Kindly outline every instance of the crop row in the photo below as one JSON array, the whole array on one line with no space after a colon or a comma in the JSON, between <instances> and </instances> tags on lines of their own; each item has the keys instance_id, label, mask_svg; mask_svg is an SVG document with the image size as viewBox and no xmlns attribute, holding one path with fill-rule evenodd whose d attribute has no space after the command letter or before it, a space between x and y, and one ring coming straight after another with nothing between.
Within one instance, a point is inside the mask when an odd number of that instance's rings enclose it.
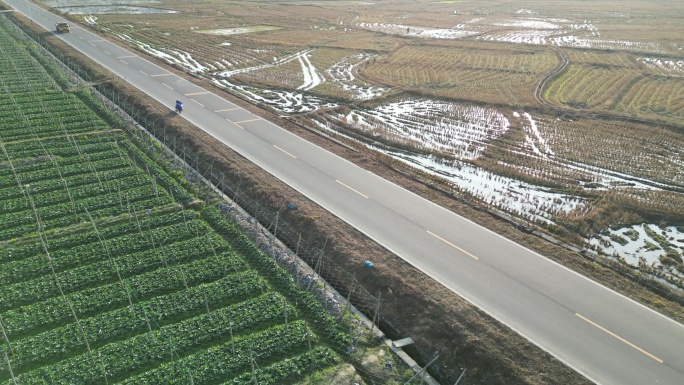
<instances>
[{"instance_id":1,"label":"crop row","mask_svg":"<svg viewBox=\"0 0 684 385\"><path fill-rule=\"evenodd\" d=\"M2 130L2 141L14 141L26 139L31 139L37 136L43 137L97 131L109 128L104 122L91 119L86 115L79 117L78 121L63 121L50 118L46 118L29 120L23 120L18 122L14 122L11 126L7 124L4 125L0 124L0 130Z\"/></svg>"},{"instance_id":2,"label":"crop row","mask_svg":"<svg viewBox=\"0 0 684 385\"><path fill-rule=\"evenodd\" d=\"M4 74L3 78L7 78L8 81L14 80L14 83L3 82L4 92L18 92L35 89L42 89L55 86L54 80L50 78L46 71L35 65L35 62L28 51L14 39L4 39L2 46L2 52L0 64L0 73ZM6 36L8 31L5 29L2 34Z\"/></svg>"},{"instance_id":3,"label":"crop row","mask_svg":"<svg viewBox=\"0 0 684 385\"><path fill-rule=\"evenodd\" d=\"M102 195L94 195L80 200L74 204L70 202L35 208L45 229L67 225L82 221L89 221L85 213L86 208L91 214L98 211L98 216L109 216L126 212L126 203L147 199L155 199L158 204L170 203L162 193L162 199L157 199L156 190L152 186L144 185L121 191L114 190ZM0 229L6 229L10 230L15 227L27 224L34 225L36 220L31 209L27 209L23 211L0 214ZM101 209L115 208L102 215ZM78 213L85 214L79 217ZM49 220L55 219L56 223ZM40 203L35 201L36 205Z\"/></svg>"},{"instance_id":4,"label":"crop row","mask_svg":"<svg viewBox=\"0 0 684 385\"><path fill-rule=\"evenodd\" d=\"M36 194L31 189L31 196L34 206L38 208L51 206L71 201L78 202L83 199L93 196L94 191L118 191L123 190L125 195L126 191L144 186L149 186L151 182L149 178L142 173L116 178L118 172L110 173L109 170L104 172L100 173L101 178L97 178L92 184L88 184L77 186L71 186L67 189L57 189ZM25 196L21 196L13 199L6 199L0 203L0 212L9 213L27 210L31 209L30 201ZM117 169L116 171L129 173L136 170Z\"/></svg>"},{"instance_id":5,"label":"crop row","mask_svg":"<svg viewBox=\"0 0 684 385\"><path fill-rule=\"evenodd\" d=\"M0 170L0 177L4 177L18 173L25 173L53 167L56 161L60 166L65 166L79 163L83 164L104 159L112 159L117 157L121 158L123 154L114 142L101 143L97 145L84 145L77 148L67 142L63 142L60 147L33 149L11 153L9 156L12 161L12 167L9 167L6 154L1 154L3 161L0 162L3 166ZM8 152L12 151L13 145L8 145L4 147Z\"/></svg>"},{"instance_id":6,"label":"crop row","mask_svg":"<svg viewBox=\"0 0 684 385\"><path fill-rule=\"evenodd\" d=\"M0 62L0 70L3 74L3 81L0 85L4 95L10 94L15 95L20 94L29 90L37 89L54 88L56 85L53 79L44 71L37 71L29 64L24 64L31 59L28 56L19 54L23 50L19 49L10 53L3 53L3 58L6 57L12 58L9 60L4 60Z\"/></svg>"},{"instance_id":7,"label":"crop row","mask_svg":"<svg viewBox=\"0 0 684 385\"><path fill-rule=\"evenodd\" d=\"M181 322L164 326L151 332L140 334L126 340L110 343L92 351L92 358L89 351L65 360L18 375L16 379L20 384L97 383L115 382L171 360L176 356L198 349L209 343L216 343L264 323L270 323L282 319L283 298L275 293L267 293L261 297L194 317ZM293 336L310 333L304 322L296 321L289 324L286 331L283 326L277 326L245 339L249 345L257 348L268 341L281 337L281 341L291 340ZM7 380L6 384L12 384L12 380ZM212 364L221 365L220 361ZM248 353L240 352L243 356Z\"/></svg>"},{"instance_id":8,"label":"crop row","mask_svg":"<svg viewBox=\"0 0 684 385\"><path fill-rule=\"evenodd\" d=\"M126 234L139 231L140 228L145 229L150 229L172 225L178 223L185 223L197 218L198 214L193 211L180 211L167 214L157 215L150 217L145 216L137 221L133 221L129 218L126 222L113 224L108 226L104 225L98 225L99 232L89 231L81 232L61 237L48 239L47 243L51 252L56 252L60 249L71 248L80 245L98 242L100 238L107 240L119 237ZM19 260L31 257L43 253L44 251L41 243L37 241L33 243L9 244L0 249L0 263Z\"/></svg>"},{"instance_id":9,"label":"crop row","mask_svg":"<svg viewBox=\"0 0 684 385\"><path fill-rule=\"evenodd\" d=\"M121 214L138 212L155 209L173 203L168 195L156 196L127 197L118 195L114 192L108 200L99 202L93 207L80 205L77 209L77 214L73 213L71 204L64 204L57 207L44 208L39 211L42 226L44 230L51 230L81 223L86 224L91 221L85 210L87 208L91 218L98 219L116 216ZM8 240L16 237L34 234L38 230L32 211L26 211L14 214L13 218L24 223L8 228L0 228L0 240ZM52 219L43 219L42 212L52 215Z\"/></svg>"},{"instance_id":10,"label":"crop row","mask_svg":"<svg viewBox=\"0 0 684 385\"><path fill-rule=\"evenodd\" d=\"M252 362L258 365L261 360L271 360L276 357L287 356L306 347L310 341L311 332L303 322L295 322L288 325L287 330L282 324L260 334L252 335L187 356L171 363L167 363L157 368L127 379L123 384L179 384L196 383L200 384L211 383L230 377L250 369ZM215 365L218 361L221 365ZM315 338L311 338L315 343Z\"/></svg>"},{"instance_id":11,"label":"crop row","mask_svg":"<svg viewBox=\"0 0 684 385\"><path fill-rule=\"evenodd\" d=\"M52 265L48 264L45 253L40 253L32 257L7 263L0 265L0 281L7 285L35 278L45 274L49 274L52 270L59 272L76 267L80 267L107 259L109 255L114 256L125 255L196 237L211 230L203 221L193 220L186 224L181 223L149 230L137 231L115 238L81 245L66 249L50 250Z\"/></svg>"},{"instance_id":12,"label":"crop row","mask_svg":"<svg viewBox=\"0 0 684 385\"><path fill-rule=\"evenodd\" d=\"M147 179L146 175L139 169L131 166L129 167L124 167L99 171L92 173L71 175L65 178L60 178L57 172L54 179L45 179L30 184L30 190L31 194L34 198L39 195L60 190L64 190L66 185L71 189L88 185L94 185L104 181L110 184L115 181L120 181L121 184L128 185L124 180L133 178L138 180ZM4 204L11 199L24 197L23 191L16 186L0 188L0 200ZM43 205L44 201L37 199L33 199Z\"/></svg>"},{"instance_id":13,"label":"crop row","mask_svg":"<svg viewBox=\"0 0 684 385\"><path fill-rule=\"evenodd\" d=\"M52 116L58 117L74 115L74 112L79 113L85 112L93 115L92 111L87 110L78 99L69 98L66 100L62 100L62 104L55 104L47 105L44 103L29 105L25 105L17 106L18 108L14 110L6 110L0 111L0 120L4 121L9 120L17 120L23 117L29 118L33 116L40 116L48 113ZM59 107L57 108L49 108L52 107Z\"/></svg>"},{"instance_id":14,"label":"crop row","mask_svg":"<svg viewBox=\"0 0 684 385\"><path fill-rule=\"evenodd\" d=\"M41 220L44 229L51 229L57 227L61 227L83 221L88 221L86 210L96 217L108 217L127 212L127 203L149 201L143 207L148 208L171 203L171 198L165 191L146 184L141 186L132 187L122 191L106 191L101 195L95 195L80 200L74 204L67 202L50 206L37 208L36 211ZM0 231L0 239L5 239L22 234L19 229L25 230L36 223L32 210L28 209L23 211L4 214L0 214L0 223L12 223L15 228L8 228Z\"/></svg>"},{"instance_id":15,"label":"crop row","mask_svg":"<svg viewBox=\"0 0 684 385\"><path fill-rule=\"evenodd\" d=\"M192 200L193 196L172 177L157 163L153 161L141 150L132 143L128 141L120 143L121 147L125 149L129 155L136 161L141 168L143 167L151 173L155 177L157 182L159 183L172 193L175 199L185 203Z\"/></svg>"},{"instance_id":16,"label":"crop row","mask_svg":"<svg viewBox=\"0 0 684 385\"><path fill-rule=\"evenodd\" d=\"M7 310L60 295L60 286L62 292L68 293L117 281L119 276L127 277L163 267L188 262L215 253L221 253L227 250L227 245L224 240L214 234L208 234L204 236L187 240L158 248L122 256L113 257L116 263L114 266L109 259L53 275L48 275L28 281L0 287L0 297L3 301L0 305L0 309Z\"/></svg>"},{"instance_id":17,"label":"crop row","mask_svg":"<svg viewBox=\"0 0 684 385\"><path fill-rule=\"evenodd\" d=\"M58 89L49 87L39 90L34 90L28 89L23 92L15 93L8 95L11 97L0 99L0 106L12 106L16 109L22 110L25 108L31 109L36 107L51 106L58 108L63 105L70 106L77 106L83 104L76 95L69 93L65 93ZM51 86L57 86L53 82Z\"/></svg>"},{"instance_id":18,"label":"crop row","mask_svg":"<svg viewBox=\"0 0 684 385\"><path fill-rule=\"evenodd\" d=\"M40 90L26 89L27 92L12 94L11 98L5 98L0 101L0 106L6 107L11 105L22 109L24 106L31 107L41 106L41 104L48 105L53 105L57 106L68 103L77 105L82 103L76 96L69 93L65 93L58 89L53 81L50 87Z\"/></svg>"},{"instance_id":19,"label":"crop row","mask_svg":"<svg viewBox=\"0 0 684 385\"><path fill-rule=\"evenodd\" d=\"M92 135L78 135L66 137L51 138L10 143L6 143L6 149L11 159L30 158L38 156L45 155L45 149L56 156L65 157L69 157L86 153L88 154L105 150L109 150L118 148L117 141L127 140L125 136L119 132L109 132L105 133L99 133Z\"/></svg>"},{"instance_id":20,"label":"crop row","mask_svg":"<svg viewBox=\"0 0 684 385\"><path fill-rule=\"evenodd\" d=\"M266 283L254 272L248 272L231 275L213 282L192 287L187 289L156 297L124 307L92 316L30 337L11 342L9 347L5 344L0 345L0 354L9 353L15 373L30 365L34 365L76 354L86 349L85 335L91 348L97 346L143 332L152 327L157 328L164 325L193 317L210 309L221 308L236 301L253 296L262 291ZM8 372L0 372L0 377L7 376ZM291 313L294 320L294 309L289 309Z\"/></svg>"},{"instance_id":21,"label":"crop row","mask_svg":"<svg viewBox=\"0 0 684 385\"><path fill-rule=\"evenodd\" d=\"M323 346L318 346L310 351L277 362L264 368L256 368L254 372L249 372L225 382L221 385L250 385L256 383L260 385L277 385L287 383L291 383L289 380L294 377L301 377L323 368L328 367L337 363L338 359L334 352L330 348Z\"/></svg>"},{"instance_id":22,"label":"crop row","mask_svg":"<svg viewBox=\"0 0 684 385\"><path fill-rule=\"evenodd\" d=\"M92 162L71 164L61 167L57 170L53 168L45 168L17 174L16 176L13 174L0 177L0 187L17 186L17 178L24 185L43 180L48 180L58 178L61 176L64 177L93 172L92 170L102 171L131 165L126 158L112 158L110 159L104 159Z\"/></svg>"},{"instance_id":23,"label":"crop row","mask_svg":"<svg viewBox=\"0 0 684 385\"><path fill-rule=\"evenodd\" d=\"M237 273L248 269L246 263L232 252L225 252L217 256L209 256L184 264L166 267L122 279L123 283L119 281L101 286L86 289L68 294L63 297L54 297L2 313L3 326L9 338L22 337L35 331L44 329L73 320L72 308L77 317L81 318L128 305L128 293L136 301L144 300L157 296L174 292L195 285L214 281L232 272ZM71 307L65 306L67 300ZM129 290L127 294L123 284Z\"/></svg>"},{"instance_id":24,"label":"crop row","mask_svg":"<svg viewBox=\"0 0 684 385\"><path fill-rule=\"evenodd\" d=\"M72 109L63 110L62 105L55 103L49 105L40 100L38 106L41 106L40 110L29 113L21 106L15 106L15 114L9 119L0 121L0 127L4 128L3 133L14 128L19 128L24 124L28 125L24 128L39 127L45 125L47 126L52 125L54 130L62 125L68 125L72 123L87 122L90 124L98 126L106 126L105 122L100 119L91 111L82 106L79 108L77 104L74 104Z\"/></svg>"},{"instance_id":25,"label":"crop row","mask_svg":"<svg viewBox=\"0 0 684 385\"><path fill-rule=\"evenodd\" d=\"M45 120L46 116L53 120L64 124L70 122L76 122L86 120L102 125L104 122L96 116L82 104L72 103L74 104L54 104L48 105L42 103L37 106L32 107L24 106L18 106L17 110L13 111L8 111L4 114L0 114L0 119L3 119L1 124L7 124L7 127L12 127L7 120L20 121L38 121Z\"/></svg>"},{"instance_id":26,"label":"crop row","mask_svg":"<svg viewBox=\"0 0 684 385\"><path fill-rule=\"evenodd\" d=\"M4 94L18 94L24 92L28 89L42 89L55 87L55 82L48 74L43 71L37 72L29 65L16 65L24 63L18 63L16 59L14 62L3 61L0 65L4 72L3 77L4 81L0 84ZM10 56L16 54L13 52Z\"/></svg>"}]
</instances>

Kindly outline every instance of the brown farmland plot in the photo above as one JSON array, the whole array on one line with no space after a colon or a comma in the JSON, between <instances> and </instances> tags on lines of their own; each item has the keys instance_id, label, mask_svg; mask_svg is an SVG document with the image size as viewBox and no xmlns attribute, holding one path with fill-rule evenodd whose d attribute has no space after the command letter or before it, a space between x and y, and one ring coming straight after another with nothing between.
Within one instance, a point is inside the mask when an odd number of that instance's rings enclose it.
<instances>
[{"instance_id":1,"label":"brown farmland plot","mask_svg":"<svg viewBox=\"0 0 684 385\"><path fill-rule=\"evenodd\" d=\"M455 98L487 103L529 106L535 104L533 96L536 84L543 75L557 66L559 60L552 52L528 47L489 45L477 48L470 44L450 43L434 44L408 45L365 66L361 72L367 78L379 83L404 89L410 89L439 97Z\"/></svg>"}]
</instances>

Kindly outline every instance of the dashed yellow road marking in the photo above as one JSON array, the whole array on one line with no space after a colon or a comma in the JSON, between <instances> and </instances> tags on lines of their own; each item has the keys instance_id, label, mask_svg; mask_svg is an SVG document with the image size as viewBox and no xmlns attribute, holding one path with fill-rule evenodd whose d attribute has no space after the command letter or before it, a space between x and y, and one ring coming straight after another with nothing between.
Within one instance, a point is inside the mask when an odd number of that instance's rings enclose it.
<instances>
[{"instance_id":1,"label":"dashed yellow road marking","mask_svg":"<svg viewBox=\"0 0 684 385\"><path fill-rule=\"evenodd\" d=\"M576 316L606 333L635 349L653 359L660 363L664 362L663 360L650 353L634 344L621 337L598 324L583 316L578 313L575 313Z\"/></svg>"},{"instance_id":2,"label":"dashed yellow road marking","mask_svg":"<svg viewBox=\"0 0 684 385\"><path fill-rule=\"evenodd\" d=\"M214 111L215 113L222 112L232 111L242 109L238 107L234 107L236 108L231 108L218 110Z\"/></svg>"},{"instance_id":3,"label":"dashed yellow road marking","mask_svg":"<svg viewBox=\"0 0 684 385\"><path fill-rule=\"evenodd\" d=\"M155 77L170 76L174 74L171 73L164 73L160 74L156 74L150 75L151 77Z\"/></svg>"},{"instance_id":4,"label":"dashed yellow road marking","mask_svg":"<svg viewBox=\"0 0 684 385\"><path fill-rule=\"evenodd\" d=\"M240 124L250 122L261 120L261 118L254 118L256 119L251 119L235 122L233 123L237 124Z\"/></svg>"},{"instance_id":5,"label":"dashed yellow road marking","mask_svg":"<svg viewBox=\"0 0 684 385\"><path fill-rule=\"evenodd\" d=\"M367 199L369 198L369 197L355 189L338 180L335 181L340 184L354 192L358 194Z\"/></svg>"},{"instance_id":6,"label":"dashed yellow road marking","mask_svg":"<svg viewBox=\"0 0 684 385\"><path fill-rule=\"evenodd\" d=\"M198 95L207 94L210 92L208 91L201 91L203 92L199 92L184 94L186 96L193 96Z\"/></svg>"},{"instance_id":7,"label":"dashed yellow road marking","mask_svg":"<svg viewBox=\"0 0 684 385\"><path fill-rule=\"evenodd\" d=\"M279 150L288 155L291 156L291 157L296 159L297 157L283 149L275 145L272 146Z\"/></svg>"},{"instance_id":8,"label":"dashed yellow road marking","mask_svg":"<svg viewBox=\"0 0 684 385\"><path fill-rule=\"evenodd\" d=\"M426 230L428 234L429 234L443 242L460 251L470 257L476 260L479 260L479 257L478 257L456 245L445 239L434 233L429 230Z\"/></svg>"}]
</instances>

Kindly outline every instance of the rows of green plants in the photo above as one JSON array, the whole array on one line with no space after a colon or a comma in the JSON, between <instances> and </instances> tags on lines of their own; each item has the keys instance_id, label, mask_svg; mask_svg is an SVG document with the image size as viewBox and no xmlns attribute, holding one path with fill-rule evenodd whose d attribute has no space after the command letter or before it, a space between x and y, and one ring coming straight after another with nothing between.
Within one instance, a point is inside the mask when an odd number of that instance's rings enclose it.
<instances>
[{"instance_id":1,"label":"rows of green plants","mask_svg":"<svg viewBox=\"0 0 684 385\"><path fill-rule=\"evenodd\" d=\"M302 305L303 312L317 331L325 335L329 342L339 348L346 349L349 345L349 336L339 323L330 315L310 291L303 290L295 281L294 277L281 267L270 257L257 248L245 234L235 224L228 221L220 212L217 206L213 205L202 211L202 217L216 230L221 234L231 240L231 245L242 252L244 258L265 276L284 295Z\"/></svg>"},{"instance_id":2,"label":"rows of green plants","mask_svg":"<svg viewBox=\"0 0 684 385\"><path fill-rule=\"evenodd\" d=\"M340 360L330 348L323 346L318 346L312 350L278 362L262 368L258 368L253 372L248 372L238 377L223 383L222 385L250 385L256 382L260 385L276 385L288 383L293 378L300 378L320 369L328 367L337 363Z\"/></svg>"},{"instance_id":3,"label":"rows of green plants","mask_svg":"<svg viewBox=\"0 0 684 385\"><path fill-rule=\"evenodd\" d=\"M251 369L251 363L272 359L279 356L298 352L307 347L309 342L315 343L317 339L303 321L297 321L286 325L279 325L261 333L234 340L180 359L126 380L122 384L143 384L147 383L164 384L186 384L190 382L201 384L211 383ZM221 361L221 365L214 364Z\"/></svg>"},{"instance_id":4,"label":"rows of green plants","mask_svg":"<svg viewBox=\"0 0 684 385\"><path fill-rule=\"evenodd\" d=\"M89 109L85 107L77 94L65 92L56 88L54 82L37 88L33 87L25 87L24 92L14 91L6 91L5 96L0 101L0 108L5 111L0 122L0 128L3 132L3 141L14 141L32 137L44 133L46 137L55 132L61 132L76 133L86 131L95 131L108 128L106 123ZM1 84L7 85L7 81L3 78Z\"/></svg>"},{"instance_id":5,"label":"rows of green plants","mask_svg":"<svg viewBox=\"0 0 684 385\"><path fill-rule=\"evenodd\" d=\"M141 150L132 143L130 142L121 142L121 147L125 149L131 158L135 160L139 167L144 168L154 176L156 181L171 192L176 200L180 202L188 202L194 199L193 198L192 194L185 189L180 183L166 172L162 166L152 160Z\"/></svg>"},{"instance_id":6,"label":"rows of green plants","mask_svg":"<svg viewBox=\"0 0 684 385\"><path fill-rule=\"evenodd\" d=\"M20 172L14 173L0 177L0 187L8 187L13 186L17 187L17 179L24 185L46 180L56 179L62 177L67 177L75 175L92 173L94 170L101 171L130 166L130 163L124 158L119 157L94 161L69 164L62 166L52 161L52 167L33 170L26 172Z\"/></svg>"},{"instance_id":7,"label":"rows of green plants","mask_svg":"<svg viewBox=\"0 0 684 385\"><path fill-rule=\"evenodd\" d=\"M0 16L0 88L10 97L0 98L0 221L0 230L0 320L0 383L14 384L101 383L219 383L227 381L253 381L253 374L262 383L273 383L329 366L337 359L333 351L349 343L341 327L308 292L303 292L288 274L215 211L202 214L187 207L201 207L183 173L172 170L168 162L159 162L158 148L125 133L126 127L86 89L65 91L70 81L35 44L6 37L12 32ZM21 72L32 73L19 79Z\"/></svg>"},{"instance_id":8,"label":"rows of green plants","mask_svg":"<svg viewBox=\"0 0 684 385\"><path fill-rule=\"evenodd\" d=\"M6 110L0 111L0 119L5 120L16 119L23 116L30 118L33 116L40 118L46 113L50 113L52 115L66 118L70 118L74 116L74 112L79 113L87 113L92 114L92 112L84 109L84 108L78 99L74 98L69 98L65 100L63 99L61 104L58 104L59 108L54 110L50 109L50 106L42 105L43 104L36 105L34 104L21 106L21 112L20 114L12 110Z\"/></svg>"},{"instance_id":9,"label":"rows of green plants","mask_svg":"<svg viewBox=\"0 0 684 385\"><path fill-rule=\"evenodd\" d=\"M44 137L48 137L57 135L76 134L93 131L94 127L93 123L85 120L80 120L77 122L66 123L51 119L42 121L30 120L21 120L22 127L12 130L0 128L3 130L3 141L17 141L30 139L38 135ZM105 127L101 127L103 130Z\"/></svg>"},{"instance_id":10,"label":"rows of green plants","mask_svg":"<svg viewBox=\"0 0 684 385\"><path fill-rule=\"evenodd\" d=\"M111 173L106 172L99 175L97 179L90 184L74 186L70 186L68 190L64 189L57 189L36 193L28 185L34 207L46 207L74 200L78 202L91 196L93 191L92 184L98 183L100 190L113 191L119 191L123 188L125 192L125 197L130 196L130 191L139 188L149 187L150 181L141 173L116 178L123 173L127 173L127 169L119 169ZM14 212L26 210L30 210L31 206L30 201L24 196L11 199L6 199L0 203L0 212L8 214Z\"/></svg>"},{"instance_id":11,"label":"rows of green plants","mask_svg":"<svg viewBox=\"0 0 684 385\"><path fill-rule=\"evenodd\" d=\"M119 168L112 168L105 170L88 173L71 175L61 178L58 173L54 179L43 179L30 184L30 192L33 196L57 190L63 190L66 183L69 188L73 188L100 183L103 181L110 182L117 180L128 178L144 179L144 175L143 171L131 165L127 167L125 165ZM23 189L18 188L18 183L14 186L0 188L0 200L6 201L15 198L21 198L25 197Z\"/></svg>"},{"instance_id":12,"label":"rows of green plants","mask_svg":"<svg viewBox=\"0 0 684 385\"><path fill-rule=\"evenodd\" d=\"M141 211L173 203L172 198L163 190L148 185L144 185L123 190L113 190L102 195L96 195L88 198L82 199L74 204L68 202L46 207L40 207L36 209L37 215L41 219L42 229L48 230L75 224L88 222L90 217L101 218L115 216L129 212L132 210ZM0 240L5 240L37 231L36 218L32 210L9 213L0 216L0 223L14 223L16 227L0 229Z\"/></svg>"},{"instance_id":13,"label":"rows of green plants","mask_svg":"<svg viewBox=\"0 0 684 385\"><path fill-rule=\"evenodd\" d=\"M56 161L60 165L66 166L71 164L91 162L106 159L120 158L124 156L118 148L104 148L92 149L74 148L66 147L66 143L60 147L53 148L47 153L45 149L35 150L29 150L27 154L14 154L8 155L4 152L0 153L5 160L1 162L0 177L4 177L18 173L23 173L53 167ZM71 153L66 155L56 152L66 150L72 150ZM8 157L12 159L11 164L6 160Z\"/></svg>"},{"instance_id":14,"label":"rows of green plants","mask_svg":"<svg viewBox=\"0 0 684 385\"><path fill-rule=\"evenodd\" d=\"M102 151L118 149L117 141L127 140L124 134L117 132L106 132L90 133L82 135L76 135L68 137L44 138L40 140L31 140L9 143L5 143L5 149L9 157L16 161L25 158L30 159L44 155L47 149L53 155L65 161L82 154L91 156Z\"/></svg>"},{"instance_id":15,"label":"rows of green plants","mask_svg":"<svg viewBox=\"0 0 684 385\"><path fill-rule=\"evenodd\" d=\"M135 230L121 236L91 243L86 243L66 249L58 249L50 248L51 266L45 263L45 254L41 253L29 258L14 261L0 265L0 281L7 285L32 279L52 272L50 271L60 272L77 267L81 267L107 259L109 255L117 256L130 254L150 249L150 248L197 237L198 234L203 234L211 229L203 221L193 220L187 223L179 223L159 228L147 229L143 232Z\"/></svg>"},{"instance_id":16,"label":"rows of green plants","mask_svg":"<svg viewBox=\"0 0 684 385\"><path fill-rule=\"evenodd\" d=\"M201 258L206 255L227 251L228 246L223 239L214 234L202 236L160 247L126 255L117 256L84 266L62 272L55 275L50 274L34 279L0 287L0 298L4 299L0 305L0 312L49 298L59 296L62 292L69 293L104 284L118 281L120 276L125 277L135 275L169 265L174 265Z\"/></svg>"},{"instance_id":17,"label":"rows of green plants","mask_svg":"<svg viewBox=\"0 0 684 385\"><path fill-rule=\"evenodd\" d=\"M254 272L229 275L214 282L192 287L187 289L135 303L129 306L102 313L49 330L43 333L13 342L10 353L6 344L0 344L0 354L11 354L14 373L19 373L28 366L66 358L86 350L85 335L91 348L103 345L105 343L127 338L146 331L152 324L157 327L190 318L211 309L221 308L234 303L238 300L256 296L264 287L263 280ZM0 378L8 376L9 372L0 372Z\"/></svg>"},{"instance_id":18,"label":"rows of green plants","mask_svg":"<svg viewBox=\"0 0 684 385\"><path fill-rule=\"evenodd\" d=\"M63 297L55 297L4 312L2 320L5 331L10 338L22 338L68 322L73 321L74 314L79 318L89 317L98 313L129 305L128 295L130 295L134 303L157 296L171 293L204 283L209 283L226 276L226 274L243 272L248 268L244 261L231 252L214 256L210 256L183 264L166 267L132 276L109 284L90 288L68 294ZM72 306L63 306L66 301Z\"/></svg>"},{"instance_id":19,"label":"rows of green plants","mask_svg":"<svg viewBox=\"0 0 684 385\"><path fill-rule=\"evenodd\" d=\"M45 70L40 67L36 68L31 59L31 54L26 50L27 44L20 44L14 39L3 39L0 45L0 69L4 75L0 84L3 94L25 92L28 90L35 90L49 88L54 88L56 84L52 77ZM0 33L1 36L6 34Z\"/></svg>"},{"instance_id":20,"label":"rows of green plants","mask_svg":"<svg viewBox=\"0 0 684 385\"><path fill-rule=\"evenodd\" d=\"M187 223L197 218L200 215L193 211L177 211L173 212L161 214L150 217L145 216L139 219L130 217L121 222L101 225L98 232L90 231L80 231L76 233L56 238L52 238L47 241L51 252L58 252L59 249L68 249L79 245L99 242L101 237L106 243L108 239L114 238L139 231L139 229L152 229L160 227L172 225L178 223ZM17 244L13 243L9 243L0 249L0 263L19 260L40 254L44 252L42 244L38 241L28 243L24 242Z\"/></svg>"},{"instance_id":21,"label":"rows of green plants","mask_svg":"<svg viewBox=\"0 0 684 385\"><path fill-rule=\"evenodd\" d=\"M56 384L60 383L103 384L109 381L115 382L147 370L199 350L205 350L207 346L216 345L246 331L277 322L283 318L283 297L271 292L255 299L205 313L183 321L163 326L151 332L141 333L127 339L110 343L93 350L91 354L87 352L17 375L16 380L22 384ZM278 325L261 333L257 333L249 337L255 349L276 338L273 334L279 331L282 336L278 341L282 344L286 344L298 330L305 330L297 335L307 333L305 324L294 321L286 327ZM223 363L215 361L212 366L218 367ZM11 385L13 380L9 379L4 382ZM249 354L241 349L240 354Z\"/></svg>"}]
</instances>

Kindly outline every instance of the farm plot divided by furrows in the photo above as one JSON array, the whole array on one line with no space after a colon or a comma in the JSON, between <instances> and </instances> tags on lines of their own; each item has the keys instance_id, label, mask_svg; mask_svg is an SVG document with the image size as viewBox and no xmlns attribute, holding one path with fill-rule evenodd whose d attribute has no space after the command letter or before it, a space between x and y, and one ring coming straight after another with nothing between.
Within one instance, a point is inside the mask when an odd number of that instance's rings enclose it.
<instances>
[{"instance_id":1,"label":"farm plot divided by furrows","mask_svg":"<svg viewBox=\"0 0 684 385\"><path fill-rule=\"evenodd\" d=\"M617 71L600 67L573 64L569 66L567 72L561 77L552 83L546 92L549 99L556 103L582 108L590 108L609 109L618 99L640 75L639 71L627 68Z\"/></svg>"},{"instance_id":2,"label":"farm plot divided by furrows","mask_svg":"<svg viewBox=\"0 0 684 385\"><path fill-rule=\"evenodd\" d=\"M610 111L678 124L684 114L684 79L677 75L678 63L676 58L661 57L657 59L640 57L636 54L624 53L591 52L574 50L565 50L566 55L571 63L565 71L549 85L545 92L546 97L554 103L567 105L571 107Z\"/></svg>"},{"instance_id":3,"label":"farm plot divided by furrows","mask_svg":"<svg viewBox=\"0 0 684 385\"><path fill-rule=\"evenodd\" d=\"M505 103L515 99L517 104L526 105L534 103L531 96L538 79L557 65L558 60L552 53L528 49L512 51L501 45L502 51L474 49L467 45L461 46L454 44L441 47L431 45L402 47L381 60L376 60L360 69L361 74L366 78L388 86L417 88L439 96L465 98L478 102ZM503 89L520 90L513 95L502 94ZM527 89L531 92L521 92Z\"/></svg>"},{"instance_id":4,"label":"farm plot divided by furrows","mask_svg":"<svg viewBox=\"0 0 684 385\"><path fill-rule=\"evenodd\" d=\"M0 19L0 49L13 48L12 59L0 54L0 87L6 95L0 102L0 384L74 383L91 384L119 383L184 384L254 383L254 375L262 383L286 383L335 364L339 357L334 350L344 338L333 320L310 294L302 295L290 276L278 268L211 206L202 212L182 206L197 201L164 167L156 163L121 130L113 128L89 108L80 94L65 93L42 65L12 36L14 32ZM223 235L214 230L220 225Z\"/></svg>"}]
</instances>

